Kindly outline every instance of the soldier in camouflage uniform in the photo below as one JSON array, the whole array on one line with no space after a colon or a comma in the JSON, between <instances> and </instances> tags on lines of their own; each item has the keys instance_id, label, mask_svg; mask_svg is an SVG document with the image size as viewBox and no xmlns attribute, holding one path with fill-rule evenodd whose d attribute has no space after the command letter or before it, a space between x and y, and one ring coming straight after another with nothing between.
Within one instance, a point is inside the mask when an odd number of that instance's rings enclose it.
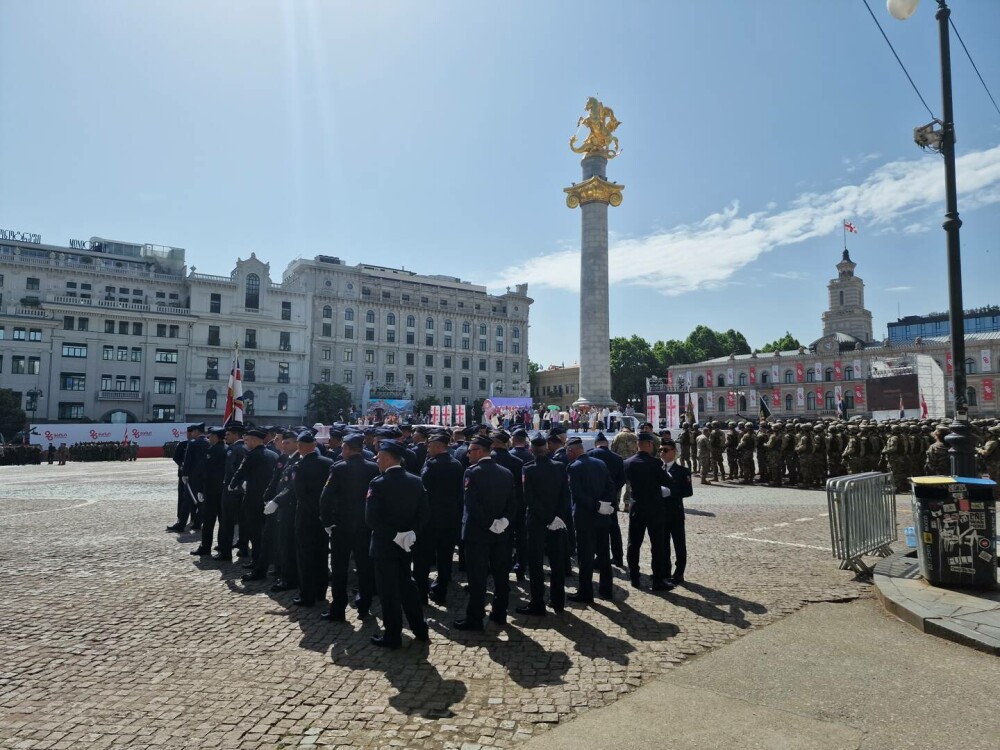
<instances>
[{"instance_id":1,"label":"soldier in camouflage uniform","mask_svg":"<svg viewBox=\"0 0 1000 750\"><path fill-rule=\"evenodd\" d=\"M676 441L680 450L679 463L688 468L692 468L691 459L692 436L689 423L685 422L681 424L681 429ZM698 470L694 469L695 473Z\"/></svg>"},{"instance_id":2,"label":"soldier in camouflage uniform","mask_svg":"<svg viewBox=\"0 0 1000 750\"><path fill-rule=\"evenodd\" d=\"M795 449L797 439L798 425L794 423L785 427L782 443L782 453L783 461L787 474L789 485L798 485L800 473L798 459Z\"/></svg>"},{"instance_id":3,"label":"soldier in camouflage uniform","mask_svg":"<svg viewBox=\"0 0 1000 750\"><path fill-rule=\"evenodd\" d=\"M739 441L739 435L736 429L736 423L731 420L728 424L728 430L725 435L725 446L726 458L728 466L728 475L727 479L731 481L739 478L739 467L737 461L737 448Z\"/></svg>"},{"instance_id":4,"label":"soldier in camouflage uniform","mask_svg":"<svg viewBox=\"0 0 1000 750\"><path fill-rule=\"evenodd\" d=\"M725 448L725 438L721 429L721 423L713 420L710 435L711 459L711 468L714 481L719 481L720 475L725 479L725 470L723 464L723 456Z\"/></svg>"},{"instance_id":5,"label":"soldier in camouflage uniform","mask_svg":"<svg viewBox=\"0 0 1000 750\"><path fill-rule=\"evenodd\" d=\"M802 424L795 437L795 458L798 468L799 486L811 486L813 482L812 466L810 462L813 448L812 424Z\"/></svg>"},{"instance_id":6,"label":"soldier in camouflage uniform","mask_svg":"<svg viewBox=\"0 0 1000 750\"><path fill-rule=\"evenodd\" d=\"M843 456L846 446L844 442L844 429L839 425L834 423L829 426L826 449L827 453L828 476L832 478L847 474Z\"/></svg>"},{"instance_id":7,"label":"soldier in camouflage uniform","mask_svg":"<svg viewBox=\"0 0 1000 750\"><path fill-rule=\"evenodd\" d=\"M743 432L739 439L737 449L741 480L741 484L753 484L755 475L754 460L754 455L756 442L752 424L748 423L745 424Z\"/></svg>"},{"instance_id":8,"label":"soldier in camouflage uniform","mask_svg":"<svg viewBox=\"0 0 1000 750\"><path fill-rule=\"evenodd\" d=\"M849 425L848 432L847 442L842 456L846 465L849 474L856 474L861 473L865 470L863 464L863 451L867 444L861 440L860 429L857 425Z\"/></svg>"},{"instance_id":9,"label":"soldier in camouflage uniform","mask_svg":"<svg viewBox=\"0 0 1000 750\"><path fill-rule=\"evenodd\" d=\"M771 436L771 427L767 422L763 422L755 438L755 442L757 465L760 477L760 484L769 483L768 458L767 444Z\"/></svg>"},{"instance_id":10,"label":"soldier in camouflage uniform","mask_svg":"<svg viewBox=\"0 0 1000 750\"><path fill-rule=\"evenodd\" d=\"M888 469L892 474L897 493L908 491L908 481L906 467L906 456L908 448L907 440L900 425L892 425L889 438L882 449L882 453Z\"/></svg>"},{"instance_id":11,"label":"soldier in camouflage uniform","mask_svg":"<svg viewBox=\"0 0 1000 750\"><path fill-rule=\"evenodd\" d=\"M951 431L947 428L942 426L933 432L934 442L926 449L923 471L925 475L932 475L947 476L951 474L950 458L948 453L949 449L944 439Z\"/></svg>"},{"instance_id":12,"label":"soldier in camouflage uniform","mask_svg":"<svg viewBox=\"0 0 1000 750\"><path fill-rule=\"evenodd\" d=\"M1000 426L994 425L987 430L989 434L983 447L976 449L977 454L984 464L988 473L990 478L996 482L1000 482Z\"/></svg>"},{"instance_id":13,"label":"soldier in camouflage uniform","mask_svg":"<svg viewBox=\"0 0 1000 750\"><path fill-rule=\"evenodd\" d=\"M696 451L700 468L701 484L712 484L708 477L712 463L711 434L710 428L705 427L696 441Z\"/></svg>"},{"instance_id":14,"label":"soldier in camouflage uniform","mask_svg":"<svg viewBox=\"0 0 1000 750\"><path fill-rule=\"evenodd\" d=\"M814 449L813 453L815 465L815 479L818 487L823 488L828 477L827 456L827 442L829 439L826 429L826 424L821 421L816 424L814 428Z\"/></svg>"},{"instance_id":15,"label":"soldier in camouflage uniform","mask_svg":"<svg viewBox=\"0 0 1000 750\"><path fill-rule=\"evenodd\" d=\"M861 434L867 438L868 446L866 469L868 471L875 471L879 469L879 464L882 457L881 453L883 441L881 439L876 425L870 425L867 432L863 429Z\"/></svg>"},{"instance_id":16,"label":"soldier in camouflage uniform","mask_svg":"<svg viewBox=\"0 0 1000 750\"><path fill-rule=\"evenodd\" d=\"M784 436L783 426L781 422L775 422L772 428L772 433L766 444L767 454L768 476L770 486L775 487L781 487L784 471L783 448Z\"/></svg>"}]
</instances>

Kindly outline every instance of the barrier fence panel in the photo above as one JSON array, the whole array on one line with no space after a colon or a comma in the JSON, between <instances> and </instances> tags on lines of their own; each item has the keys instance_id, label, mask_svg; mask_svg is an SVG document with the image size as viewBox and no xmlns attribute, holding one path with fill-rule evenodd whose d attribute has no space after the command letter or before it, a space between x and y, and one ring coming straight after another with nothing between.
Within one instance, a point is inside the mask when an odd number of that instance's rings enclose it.
<instances>
[{"instance_id":1,"label":"barrier fence panel","mask_svg":"<svg viewBox=\"0 0 1000 750\"><path fill-rule=\"evenodd\" d=\"M897 539L895 491L891 473L869 472L832 478L826 483L833 555L841 561L841 569L850 569L859 574L870 574L871 569L860 559L866 555L888 556L891 552L890 544Z\"/></svg>"}]
</instances>

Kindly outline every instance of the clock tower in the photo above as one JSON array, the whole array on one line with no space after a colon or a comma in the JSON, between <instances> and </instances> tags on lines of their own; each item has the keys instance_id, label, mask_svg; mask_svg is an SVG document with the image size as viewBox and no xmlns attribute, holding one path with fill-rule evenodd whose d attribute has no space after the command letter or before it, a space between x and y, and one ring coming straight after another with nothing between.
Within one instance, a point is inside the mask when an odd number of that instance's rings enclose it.
<instances>
[{"instance_id":1,"label":"clock tower","mask_svg":"<svg viewBox=\"0 0 1000 750\"><path fill-rule=\"evenodd\" d=\"M828 310L823 313L823 336L827 337L837 333L846 334L866 344L873 343L872 314L864 306L864 282L853 273L857 265L850 259L848 250L844 249L842 259L837 265L838 276L830 281L828 285L829 298Z\"/></svg>"}]
</instances>

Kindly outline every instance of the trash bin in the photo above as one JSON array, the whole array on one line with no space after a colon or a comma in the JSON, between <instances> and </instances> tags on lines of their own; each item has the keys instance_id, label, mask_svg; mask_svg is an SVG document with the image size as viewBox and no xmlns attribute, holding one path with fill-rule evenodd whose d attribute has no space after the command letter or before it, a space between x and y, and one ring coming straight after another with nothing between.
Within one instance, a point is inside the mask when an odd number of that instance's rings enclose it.
<instances>
[{"instance_id":1,"label":"trash bin","mask_svg":"<svg viewBox=\"0 0 1000 750\"><path fill-rule=\"evenodd\" d=\"M989 589L997 586L996 531L996 483L988 479L934 476L912 478L914 524L916 528L918 559L921 573L928 582L935 585Z\"/></svg>"}]
</instances>

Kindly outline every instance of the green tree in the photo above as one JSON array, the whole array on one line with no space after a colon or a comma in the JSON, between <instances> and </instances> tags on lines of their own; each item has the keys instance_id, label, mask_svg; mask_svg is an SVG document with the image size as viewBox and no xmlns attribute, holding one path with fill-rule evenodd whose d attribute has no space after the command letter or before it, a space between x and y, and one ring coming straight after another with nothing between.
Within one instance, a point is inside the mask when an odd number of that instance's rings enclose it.
<instances>
[{"instance_id":1,"label":"green tree","mask_svg":"<svg viewBox=\"0 0 1000 750\"><path fill-rule=\"evenodd\" d=\"M306 408L310 421L317 421L327 424L337 421L341 413L348 414L352 404L352 396L346 387L340 384L314 383Z\"/></svg>"},{"instance_id":2,"label":"green tree","mask_svg":"<svg viewBox=\"0 0 1000 750\"><path fill-rule=\"evenodd\" d=\"M542 369L539 364L533 361L529 360L528 367L528 372L530 377L534 375Z\"/></svg>"},{"instance_id":3,"label":"green tree","mask_svg":"<svg viewBox=\"0 0 1000 750\"><path fill-rule=\"evenodd\" d=\"M413 409L413 413L429 414L431 407L439 402L436 396L426 396L414 402Z\"/></svg>"},{"instance_id":4,"label":"green tree","mask_svg":"<svg viewBox=\"0 0 1000 750\"><path fill-rule=\"evenodd\" d=\"M19 397L11 389L0 389L0 432L6 440L12 439L14 434L24 429L27 419L25 412L21 409Z\"/></svg>"},{"instance_id":5,"label":"green tree","mask_svg":"<svg viewBox=\"0 0 1000 750\"><path fill-rule=\"evenodd\" d=\"M790 334L787 330L785 335L775 341L765 345L761 349L762 352L786 351L796 350L802 346L799 341Z\"/></svg>"},{"instance_id":6,"label":"green tree","mask_svg":"<svg viewBox=\"0 0 1000 750\"><path fill-rule=\"evenodd\" d=\"M616 402L623 405L629 400L641 398L645 392L645 379L653 374L657 363L649 343L638 335L634 335L630 338L616 337L610 340L611 356L611 395Z\"/></svg>"}]
</instances>

